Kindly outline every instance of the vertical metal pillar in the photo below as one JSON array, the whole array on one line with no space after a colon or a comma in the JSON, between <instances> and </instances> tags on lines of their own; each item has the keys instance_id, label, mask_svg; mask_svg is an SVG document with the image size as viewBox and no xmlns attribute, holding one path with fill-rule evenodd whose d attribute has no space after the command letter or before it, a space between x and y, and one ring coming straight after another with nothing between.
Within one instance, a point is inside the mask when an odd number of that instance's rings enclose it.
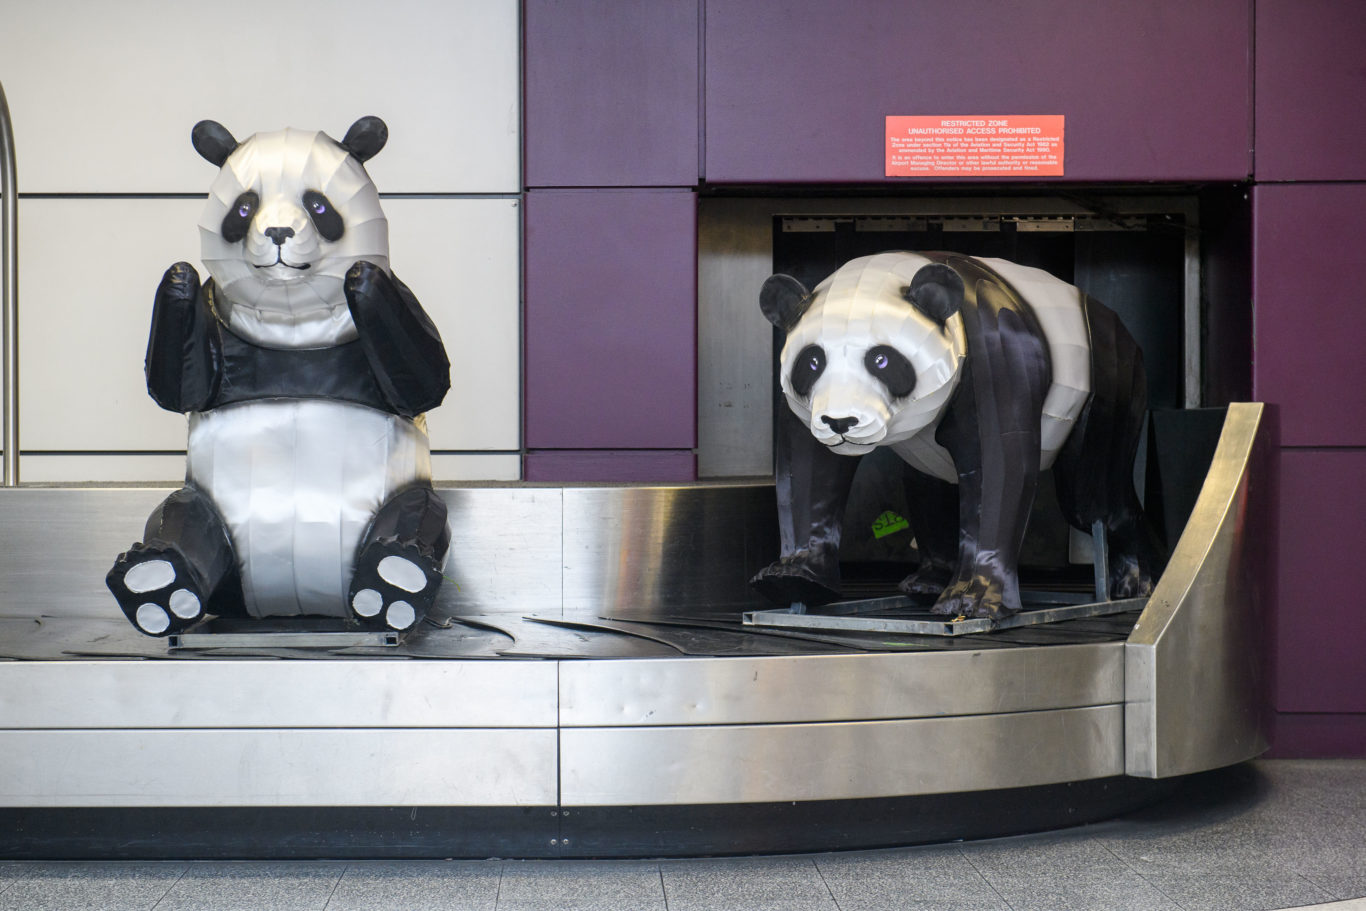
<instances>
[{"instance_id":1,"label":"vertical metal pillar","mask_svg":"<svg viewBox=\"0 0 1366 911\"><path fill-rule=\"evenodd\" d=\"M3 447L3 486L12 487L18 484L18 421L17 270L17 198L15 153L10 114L2 85L0 85L0 196L4 197L0 211L0 230L3 234L3 244L0 248L0 343L3 365L3 438L0 443Z\"/></svg>"}]
</instances>

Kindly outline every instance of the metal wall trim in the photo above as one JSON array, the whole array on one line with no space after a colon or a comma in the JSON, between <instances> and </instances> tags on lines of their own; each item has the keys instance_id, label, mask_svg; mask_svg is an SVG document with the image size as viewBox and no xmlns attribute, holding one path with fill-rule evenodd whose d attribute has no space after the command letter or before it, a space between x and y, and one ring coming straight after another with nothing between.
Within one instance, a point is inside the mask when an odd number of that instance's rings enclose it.
<instances>
[{"instance_id":1,"label":"metal wall trim","mask_svg":"<svg viewBox=\"0 0 1366 911\"><path fill-rule=\"evenodd\" d=\"M556 670L552 663L533 661L328 661L238 660L218 661L69 661L0 663L0 729L292 728L555 728L558 716Z\"/></svg>"},{"instance_id":2,"label":"metal wall trim","mask_svg":"<svg viewBox=\"0 0 1366 911\"><path fill-rule=\"evenodd\" d=\"M867 798L1013 788L1114 776L1123 772L1123 706L1117 705L1009 714L856 723L695 727L564 728L561 732L561 803L565 806L627 806L717 804Z\"/></svg>"},{"instance_id":3,"label":"metal wall trim","mask_svg":"<svg viewBox=\"0 0 1366 911\"><path fill-rule=\"evenodd\" d=\"M768 724L772 723L854 721L1034 711L1118 703L1123 700L1123 642L1039 648L905 654L825 655L713 659L666 659L566 662L561 667L561 724L565 727Z\"/></svg>"},{"instance_id":4,"label":"metal wall trim","mask_svg":"<svg viewBox=\"0 0 1366 911\"><path fill-rule=\"evenodd\" d=\"M385 729L319 730L238 730L0 731L0 807L434 806L554 806L557 794L557 747L555 730Z\"/></svg>"},{"instance_id":5,"label":"metal wall trim","mask_svg":"<svg viewBox=\"0 0 1366 911\"><path fill-rule=\"evenodd\" d=\"M1259 511L1247 508L1255 487L1267 479L1260 477L1262 451L1268 444L1261 432L1265 408L1261 403L1230 404L1214 459L1190 519L1148 604L1125 646L1125 773L1137 777L1164 778L1222 767L1257 756L1267 748L1262 715L1264 708L1260 598L1254 576L1258 560L1252 552L1258 530L1251 527Z\"/></svg>"}]
</instances>

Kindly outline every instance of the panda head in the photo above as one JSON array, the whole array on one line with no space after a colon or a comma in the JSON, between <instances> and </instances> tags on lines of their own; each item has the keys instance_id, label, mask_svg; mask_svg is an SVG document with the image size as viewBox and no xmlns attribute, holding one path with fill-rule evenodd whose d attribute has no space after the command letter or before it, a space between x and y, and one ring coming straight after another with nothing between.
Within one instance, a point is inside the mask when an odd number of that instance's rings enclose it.
<instances>
[{"instance_id":1,"label":"panda head","mask_svg":"<svg viewBox=\"0 0 1366 911\"><path fill-rule=\"evenodd\" d=\"M809 292L794 278L777 274L766 281L761 294L761 307L768 320L788 334L780 357L780 381L789 406L821 443L840 454L861 455L876 447L900 442L936 423L956 387L966 347L960 312L964 297L964 283L954 271L915 254L889 253L852 260Z\"/></svg>"},{"instance_id":2,"label":"panda head","mask_svg":"<svg viewBox=\"0 0 1366 911\"><path fill-rule=\"evenodd\" d=\"M220 167L200 221L202 259L218 289L213 302L219 318L240 335L262 346L285 348L322 347L348 342L356 337L344 294L344 278L351 265L364 259L388 271L388 233L378 194L362 164L384 146L388 130L378 117L358 119L340 143L320 132L290 129L256 134L239 143L218 122L202 121L192 130L192 143L202 157Z\"/></svg>"}]
</instances>

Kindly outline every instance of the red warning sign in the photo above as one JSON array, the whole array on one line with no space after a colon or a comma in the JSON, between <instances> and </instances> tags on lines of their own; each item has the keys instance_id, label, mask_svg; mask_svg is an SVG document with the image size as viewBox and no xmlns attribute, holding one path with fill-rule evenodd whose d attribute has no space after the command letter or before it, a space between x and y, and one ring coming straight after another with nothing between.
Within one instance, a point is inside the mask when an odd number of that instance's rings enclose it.
<instances>
[{"instance_id":1,"label":"red warning sign","mask_svg":"<svg viewBox=\"0 0 1366 911\"><path fill-rule=\"evenodd\" d=\"M1064 115L1012 115L1005 116L886 116L886 177L1059 177L1064 175Z\"/></svg>"}]
</instances>

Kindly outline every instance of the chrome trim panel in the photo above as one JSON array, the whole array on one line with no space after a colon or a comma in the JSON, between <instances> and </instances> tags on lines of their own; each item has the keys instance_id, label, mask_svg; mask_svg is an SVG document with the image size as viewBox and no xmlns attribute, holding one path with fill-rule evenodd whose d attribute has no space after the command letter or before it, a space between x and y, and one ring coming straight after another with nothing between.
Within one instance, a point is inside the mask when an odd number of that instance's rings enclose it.
<instances>
[{"instance_id":1,"label":"chrome trim panel","mask_svg":"<svg viewBox=\"0 0 1366 911\"><path fill-rule=\"evenodd\" d=\"M669 659L567 662L560 664L561 723L565 728L681 725L721 725L851 721L1020 712L1120 703L1123 698L1123 642L1040 648L906 654L821 655L716 659Z\"/></svg>"},{"instance_id":2,"label":"chrome trim panel","mask_svg":"<svg viewBox=\"0 0 1366 911\"><path fill-rule=\"evenodd\" d=\"M1114 776L1123 772L1122 705L1048 711L948 718L847 723L749 726L625 728L566 728L561 732L562 806L632 806L844 799L1011 788Z\"/></svg>"},{"instance_id":3,"label":"chrome trim panel","mask_svg":"<svg viewBox=\"0 0 1366 911\"><path fill-rule=\"evenodd\" d=\"M573 612L667 611L685 606L706 606L712 609L764 603L748 587L748 578L778 554L776 504L771 484L715 485L679 487L588 487L563 489L564 611Z\"/></svg>"},{"instance_id":4,"label":"chrome trim panel","mask_svg":"<svg viewBox=\"0 0 1366 911\"><path fill-rule=\"evenodd\" d=\"M549 662L525 661L324 660L294 661L244 660L0 662L0 729L267 728L383 728L408 727L555 728L558 716L556 668Z\"/></svg>"},{"instance_id":5,"label":"chrome trim panel","mask_svg":"<svg viewBox=\"0 0 1366 911\"><path fill-rule=\"evenodd\" d=\"M560 611L562 598L562 555L563 491L557 488L504 486L439 487L439 492L448 505L452 539L446 573L454 584L443 586L437 608L449 612L479 613L511 611L538 613Z\"/></svg>"},{"instance_id":6,"label":"chrome trim panel","mask_svg":"<svg viewBox=\"0 0 1366 911\"><path fill-rule=\"evenodd\" d=\"M0 731L0 807L113 806L160 807L183 806L554 806L557 794L556 734L555 730L369 729L327 730L244 730Z\"/></svg>"},{"instance_id":7,"label":"chrome trim panel","mask_svg":"<svg viewBox=\"0 0 1366 911\"><path fill-rule=\"evenodd\" d=\"M0 444L3 448L3 487L13 487L19 482L18 455L19 451L18 332L17 291L18 283L17 192L16 158L11 117L4 90L0 84L0 232L3 236L0 246L0 370L3 374L2 405L0 409Z\"/></svg>"},{"instance_id":8,"label":"chrome trim panel","mask_svg":"<svg viewBox=\"0 0 1366 911\"><path fill-rule=\"evenodd\" d=\"M1266 406L1258 403L1230 404L1216 453L1191 517L1160 580L1125 647L1125 772L1136 777L1166 778L1225 766L1257 756L1267 748L1262 717L1264 703L1260 601L1263 594L1257 590L1254 521L1266 519L1248 503L1265 478L1258 476L1260 450L1268 444L1260 433Z\"/></svg>"}]
</instances>

